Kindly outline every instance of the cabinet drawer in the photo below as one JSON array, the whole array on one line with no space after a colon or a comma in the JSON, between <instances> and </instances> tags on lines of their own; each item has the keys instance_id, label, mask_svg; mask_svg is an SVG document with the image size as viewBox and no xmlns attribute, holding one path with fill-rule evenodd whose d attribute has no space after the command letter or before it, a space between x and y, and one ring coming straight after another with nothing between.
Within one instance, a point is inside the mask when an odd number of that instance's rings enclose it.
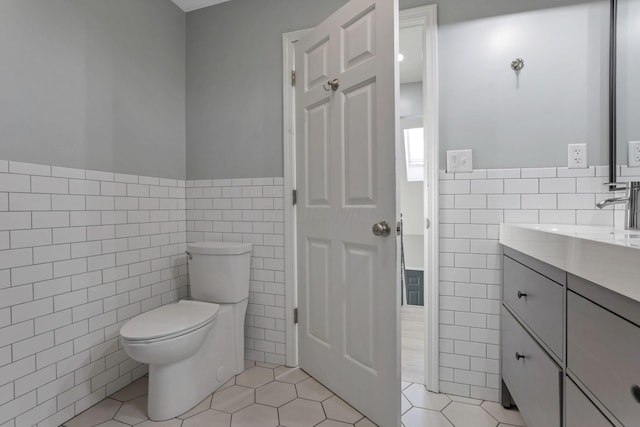
<instances>
[{"instance_id":1,"label":"cabinet drawer","mask_svg":"<svg viewBox=\"0 0 640 427\"><path fill-rule=\"evenodd\" d=\"M566 427L612 427L612 425L574 383L571 379L566 378Z\"/></svg>"},{"instance_id":2,"label":"cabinet drawer","mask_svg":"<svg viewBox=\"0 0 640 427\"><path fill-rule=\"evenodd\" d=\"M532 338L509 312L503 308L502 319L502 376L528 427L557 427L561 425L561 391L562 371ZM516 354L525 356L517 359Z\"/></svg>"},{"instance_id":3,"label":"cabinet drawer","mask_svg":"<svg viewBox=\"0 0 640 427\"><path fill-rule=\"evenodd\" d=\"M555 354L558 358L562 359L563 297L563 286L553 281L508 257L504 257L504 279L503 300L535 333Z\"/></svg>"},{"instance_id":4,"label":"cabinet drawer","mask_svg":"<svg viewBox=\"0 0 640 427\"><path fill-rule=\"evenodd\" d=\"M640 392L640 327L606 310L569 290L567 312L567 367L624 426L638 426L640 422L640 396L634 397L633 390Z\"/></svg>"}]
</instances>

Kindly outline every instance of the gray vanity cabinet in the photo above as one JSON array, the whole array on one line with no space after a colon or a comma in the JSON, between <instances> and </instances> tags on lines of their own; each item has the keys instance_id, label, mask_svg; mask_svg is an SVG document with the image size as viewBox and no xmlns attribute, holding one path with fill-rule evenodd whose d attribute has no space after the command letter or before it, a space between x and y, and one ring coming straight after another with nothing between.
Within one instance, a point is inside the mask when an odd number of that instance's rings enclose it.
<instances>
[{"instance_id":1,"label":"gray vanity cabinet","mask_svg":"<svg viewBox=\"0 0 640 427\"><path fill-rule=\"evenodd\" d=\"M504 252L502 328L502 359L503 405L507 406L512 400L516 403L528 427L640 427L640 302L622 296L603 287L567 273L533 258L505 247Z\"/></svg>"},{"instance_id":2,"label":"gray vanity cabinet","mask_svg":"<svg viewBox=\"0 0 640 427\"><path fill-rule=\"evenodd\" d=\"M560 427L562 423L562 391L563 371L561 365L563 350L563 299L566 273L517 252L505 248L505 255L503 261L503 302L501 330L502 334L502 379L512 398L516 403L528 427ZM530 267L536 265L537 271Z\"/></svg>"},{"instance_id":3,"label":"gray vanity cabinet","mask_svg":"<svg viewBox=\"0 0 640 427\"><path fill-rule=\"evenodd\" d=\"M527 423L527 427L552 427L561 425L561 394L562 370L524 329L521 325L509 311L503 308L502 321L503 344L502 351L502 371L503 379L513 398L517 402L526 402L525 406L519 403L520 411ZM544 394L538 391L545 390Z\"/></svg>"},{"instance_id":4,"label":"gray vanity cabinet","mask_svg":"<svg viewBox=\"0 0 640 427\"><path fill-rule=\"evenodd\" d=\"M561 283L556 282L529 268L506 255L504 261L504 281L503 298L504 302L540 339L558 358L562 360L562 339L564 279L566 275L560 275Z\"/></svg>"},{"instance_id":5,"label":"gray vanity cabinet","mask_svg":"<svg viewBox=\"0 0 640 427\"><path fill-rule=\"evenodd\" d=\"M567 369L569 373L579 379L582 383L607 410L624 426L640 426L640 327L610 310L596 303L569 289L567 308ZM623 297L618 296L622 303L614 306L624 306ZM600 303L607 303L605 298L598 299Z\"/></svg>"},{"instance_id":6,"label":"gray vanity cabinet","mask_svg":"<svg viewBox=\"0 0 640 427\"><path fill-rule=\"evenodd\" d=\"M566 416L566 427L611 427L613 426L607 419L591 402L571 379L567 378L566 383L566 393L565 397L567 418Z\"/></svg>"}]
</instances>

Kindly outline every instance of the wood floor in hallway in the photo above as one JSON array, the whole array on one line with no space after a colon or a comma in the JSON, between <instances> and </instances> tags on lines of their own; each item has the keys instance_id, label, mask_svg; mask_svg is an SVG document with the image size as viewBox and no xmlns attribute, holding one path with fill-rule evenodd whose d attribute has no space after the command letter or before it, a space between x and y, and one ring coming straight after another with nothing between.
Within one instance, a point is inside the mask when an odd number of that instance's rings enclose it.
<instances>
[{"instance_id":1,"label":"wood floor in hallway","mask_svg":"<svg viewBox=\"0 0 640 427\"><path fill-rule=\"evenodd\" d=\"M401 352L402 364L401 368L402 374L402 381L424 384L424 360L425 344L424 339L425 335L424 316L424 306L405 305L401 307Z\"/></svg>"}]
</instances>

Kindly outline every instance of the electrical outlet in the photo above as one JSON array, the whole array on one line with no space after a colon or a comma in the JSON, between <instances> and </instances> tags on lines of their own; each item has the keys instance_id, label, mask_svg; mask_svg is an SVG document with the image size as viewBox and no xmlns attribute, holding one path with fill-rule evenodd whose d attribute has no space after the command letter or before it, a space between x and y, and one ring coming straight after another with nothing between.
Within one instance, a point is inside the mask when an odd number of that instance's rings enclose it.
<instances>
[{"instance_id":1,"label":"electrical outlet","mask_svg":"<svg viewBox=\"0 0 640 427\"><path fill-rule=\"evenodd\" d=\"M471 148L466 150L447 150L447 172L452 173L471 172L473 171L472 158L472 152Z\"/></svg>"},{"instance_id":2,"label":"electrical outlet","mask_svg":"<svg viewBox=\"0 0 640 427\"><path fill-rule=\"evenodd\" d=\"M568 144L568 168L572 169L577 168L587 168L587 144Z\"/></svg>"},{"instance_id":3,"label":"electrical outlet","mask_svg":"<svg viewBox=\"0 0 640 427\"><path fill-rule=\"evenodd\" d=\"M628 167L640 167L640 141L628 141Z\"/></svg>"}]
</instances>

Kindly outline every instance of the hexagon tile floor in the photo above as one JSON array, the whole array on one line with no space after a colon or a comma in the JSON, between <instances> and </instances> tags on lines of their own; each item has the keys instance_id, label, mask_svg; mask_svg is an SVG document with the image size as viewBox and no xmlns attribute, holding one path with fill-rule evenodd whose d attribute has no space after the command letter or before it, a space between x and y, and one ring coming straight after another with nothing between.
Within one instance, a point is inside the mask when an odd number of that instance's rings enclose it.
<instances>
[{"instance_id":1,"label":"hexagon tile floor","mask_svg":"<svg viewBox=\"0 0 640 427\"><path fill-rule=\"evenodd\" d=\"M426 390L423 384L408 383L403 381L401 401L402 423L403 427L526 427L518 411L505 409L498 403L450 395L432 393Z\"/></svg>"},{"instance_id":2,"label":"hexagon tile floor","mask_svg":"<svg viewBox=\"0 0 640 427\"><path fill-rule=\"evenodd\" d=\"M374 424L300 369L247 361L245 371L231 380L188 412L173 419L161 422L152 422L146 417L147 378L143 377L65 423L64 427L125 427L129 426L144 427L317 427L370 427ZM402 382L402 419L404 427L495 427L524 426L517 411L507 411L497 404L470 399L451 397L427 392L422 385Z\"/></svg>"}]
</instances>

